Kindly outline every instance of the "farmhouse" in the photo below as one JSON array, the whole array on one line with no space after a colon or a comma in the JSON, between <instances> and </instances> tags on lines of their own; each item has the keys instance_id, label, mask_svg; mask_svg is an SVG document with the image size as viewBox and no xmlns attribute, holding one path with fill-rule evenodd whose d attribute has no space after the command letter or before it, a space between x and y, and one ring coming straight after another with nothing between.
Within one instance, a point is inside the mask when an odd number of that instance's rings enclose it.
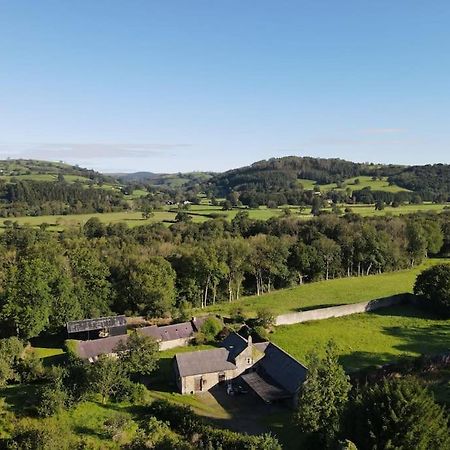
<instances>
[{"instance_id":1,"label":"farmhouse","mask_svg":"<svg viewBox=\"0 0 450 450\"><path fill-rule=\"evenodd\" d=\"M66 326L69 339L89 340L94 339L104 338L112 336L124 335L127 333L126 318L123 314L118 316L113 316L90 319L86 319L68 322Z\"/></svg>"},{"instance_id":2,"label":"farmhouse","mask_svg":"<svg viewBox=\"0 0 450 450\"><path fill-rule=\"evenodd\" d=\"M250 335L247 339L236 333L231 333L220 345L217 349L178 354L174 358L174 368L177 384L181 393L196 393L206 391L218 384L228 383L240 377L261 399L268 403L279 400L296 398L299 388L306 378L307 370L302 364L271 342L253 343Z\"/></svg>"}]
</instances>

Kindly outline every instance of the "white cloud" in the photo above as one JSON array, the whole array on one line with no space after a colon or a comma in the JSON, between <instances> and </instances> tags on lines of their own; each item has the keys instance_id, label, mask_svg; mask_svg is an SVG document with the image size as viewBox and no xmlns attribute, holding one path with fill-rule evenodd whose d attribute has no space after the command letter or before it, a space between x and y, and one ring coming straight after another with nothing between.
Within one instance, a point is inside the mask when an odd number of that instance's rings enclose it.
<instances>
[{"instance_id":1,"label":"white cloud","mask_svg":"<svg viewBox=\"0 0 450 450\"><path fill-rule=\"evenodd\" d=\"M174 157L178 151L190 146L189 144L177 143L154 143L140 144L130 143L122 144L100 143L25 143L17 144L0 143L0 157L48 159L53 160L78 159L83 160L91 160L118 158L146 158L154 156L161 157Z\"/></svg>"}]
</instances>

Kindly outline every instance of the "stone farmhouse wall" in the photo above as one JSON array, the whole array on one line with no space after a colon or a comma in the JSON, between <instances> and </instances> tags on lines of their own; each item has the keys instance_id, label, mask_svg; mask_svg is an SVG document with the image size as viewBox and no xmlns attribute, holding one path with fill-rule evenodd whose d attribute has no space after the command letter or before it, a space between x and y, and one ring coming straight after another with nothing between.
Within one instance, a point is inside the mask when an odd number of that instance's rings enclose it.
<instances>
[{"instance_id":1,"label":"stone farmhouse wall","mask_svg":"<svg viewBox=\"0 0 450 450\"><path fill-rule=\"evenodd\" d=\"M299 312L290 313L277 316L275 322L275 326L284 325L289 325L309 321L326 319L335 317L339 317L358 313L362 313L408 302L412 296L411 294L402 294L383 298L353 304L330 307Z\"/></svg>"}]
</instances>

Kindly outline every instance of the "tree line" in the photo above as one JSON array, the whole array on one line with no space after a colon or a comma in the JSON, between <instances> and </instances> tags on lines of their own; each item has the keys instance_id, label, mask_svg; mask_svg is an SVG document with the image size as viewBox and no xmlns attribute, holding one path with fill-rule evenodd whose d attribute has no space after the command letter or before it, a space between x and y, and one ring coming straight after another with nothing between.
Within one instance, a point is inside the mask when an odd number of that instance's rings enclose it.
<instances>
[{"instance_id":1,"label":"tree line","mask_svg":"<svg viewBox=\"0 0 450 450\"><path fill-rule=\"evenodd\" d=\"M250 219L242 210L230 223L220 218L202 223L179 222L167 227L160 223L129 228L123 223L105 225L93 217L81 228L70 228L61 233L26 227L6 229L0 238L0 317L3 333L28 338L45 331L57 331L69 320L93 317L114 313L155 317L166 316L181 317L192 307L202 307L219 302L233 302L243 295L260 294L302 283L347 276L363 276L411 267L418 264L429 254L448 254L450 247L450 225L448 215L422 215L399 217L364 218L350 214L341 217L329 214L305 222L294 215L262 221Z\"/></svg>"}]
</instances>

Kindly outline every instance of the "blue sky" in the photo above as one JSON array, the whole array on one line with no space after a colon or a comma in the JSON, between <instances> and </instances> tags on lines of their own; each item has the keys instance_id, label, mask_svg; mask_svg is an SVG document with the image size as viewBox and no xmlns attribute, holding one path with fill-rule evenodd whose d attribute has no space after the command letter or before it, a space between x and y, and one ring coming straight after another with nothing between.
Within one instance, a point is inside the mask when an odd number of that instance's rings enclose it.
<instances>
[{"instance_id":1,"label":"blue sky","mask_svg":"<svg viewBox=\"0 0 450 450\"><path fill-rule=\"evenodd\" d=\"M313 0L309 1L221 0L76 0L1 0L0 5L0 157L30 157L71 162L105 171L139 171L171 172L197 170L223 170L248 164L257 160L286 155L305 155L408 164L441 162L450 163L450 2L437 0L430 2L410 0Z\"/></svg>"}]
</instances>

